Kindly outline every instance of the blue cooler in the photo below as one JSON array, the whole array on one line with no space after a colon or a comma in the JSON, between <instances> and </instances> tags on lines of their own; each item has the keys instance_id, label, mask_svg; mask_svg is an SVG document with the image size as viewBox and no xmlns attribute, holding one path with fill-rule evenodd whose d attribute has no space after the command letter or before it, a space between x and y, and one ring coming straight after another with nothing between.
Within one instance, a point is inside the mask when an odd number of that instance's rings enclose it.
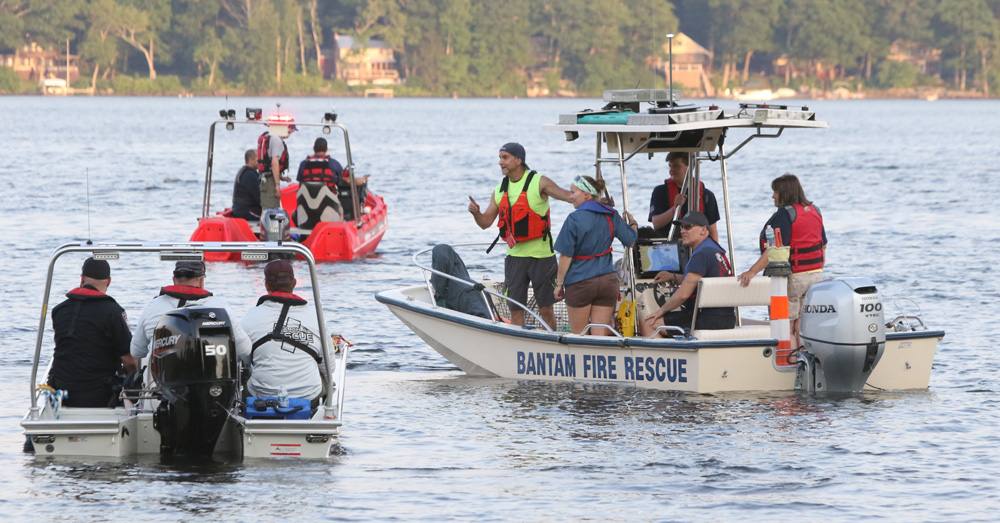
<instances>
[{"instance_id":1,"label":"blue cooler","mask_svg":"<svg viewBox=\"0 0 1000 523\"><path fill-rule=\"evenodd\" d=\"M309 399L295 398L288 398L289 406L285 408L279 406L277 398L271 397L248 397L246 403L246 418L249 419L259 418L264 419L295 419L308 420L311 416L311 403Z\"/></svg>"}]
</instances>

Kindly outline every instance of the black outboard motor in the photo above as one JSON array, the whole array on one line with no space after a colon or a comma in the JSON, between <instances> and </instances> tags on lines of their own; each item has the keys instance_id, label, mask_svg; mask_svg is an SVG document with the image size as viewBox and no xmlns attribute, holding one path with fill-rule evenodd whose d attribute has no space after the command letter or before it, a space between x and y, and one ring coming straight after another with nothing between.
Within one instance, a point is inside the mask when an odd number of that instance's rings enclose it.
<instances>
[{"instance_id":1,"label":"black outboard motor","mask_svg":"<svg viewBox=\"0 0 1000 523\"><path fill-rule=\"evenodd\" d=\"M225 309L209 307L188 307L174 310L163 315L154 331L153 351L150 364L152 375L162 390L162 398L154 416L154 425L161 435L161 455L206 457L212 455L214 448L237 398L239 381L236 348L230 319Z\"/></svg>"},{"instance_id":2,"label":"black outboard motor","mask_svg":"<svg viewBox=\"0 0 1000 523\"><path fill-rule=\"evenodd\" d=\"M860 392L882 355L885 345L885 324L881 296L873 283L865 278L838 278L820 282L811 287L804 298L800 328L800 335L805 351L799 352L799 365L796 377L796 389L812 392Z\"/></svg>"}]
</instances>

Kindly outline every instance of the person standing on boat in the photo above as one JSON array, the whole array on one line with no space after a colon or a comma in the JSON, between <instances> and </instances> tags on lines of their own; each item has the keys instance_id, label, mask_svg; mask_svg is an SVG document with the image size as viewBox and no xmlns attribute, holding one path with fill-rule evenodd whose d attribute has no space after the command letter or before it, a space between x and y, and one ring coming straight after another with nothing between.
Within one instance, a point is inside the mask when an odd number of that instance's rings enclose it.
<instances>
[{"instance_id":1,"label":"person standing on boat","mask_svg":"<svg viewBox=\"0 0 1000 523\"><path fill-rule=\"evenodd\" d=\"M654 188L650 202L649 220L660 236L664 237L668 235L670 226L678 206L681 210L676 216L684 216L688 213L687 196L681 190L688 171L689 157L688 153L680 152L670 152L667 157L667 161L669 168L669 176L663 184ZM718 236L717 223L720 218L717 201L713 192L705 188L704 183L699 181L700 210L708 219L710 237L718 244Z\"/></svg>"},{"instance_id":2,"label":"person standing on boat","mask_svg":"<svg viewBox=\"0 0 1000 523\"><path fill-rule=\"evenodd\" d=\"M554 302L554 281L558 270L552 245L549 197L564 201L571 201L570 192L560 187L550 179L528 168L525 161L525 151L522 145L512 142L500 147L499 164L505 178L496 187L486 211L482 213L478 203L470 196L468 209L481 229L487 229L499 218L497 222L500 232L496 241L502 238L508 246L505 262L505 296L525 304L528 298L528 283L532 285L541 318L551 327L555 328ZM511 305L511 323L524 325L525 313L519 306Z\"/></svg>"},{"instance_id":3,"label":"person standing on boat","mask_svg":"<svg viewBox=\"0 0 1000 523\"><path fill-rule=\"evenodd\" d=\"M250 396L277 396L283 386L290 397L314 400L314 407L323 390L321 374L325 375L317 313L314 307L303 298L293 294L296 283L292 264L286 260L275 260L268 263L264 271L266 294L259 299L256 307L250 310L242 320L241 324L252 340L251 373L247 386Z\"/></svg>"},{"instance_id":4,"label":"person standing on boat","mask_svg":"<svg viewBox=\"0 0 1000 523\"><path fill-rule=\"evenodd\" d=\"M245 163L236 176L234 186L232 208L232 216L248 220L259 220L262 211L259 178L259 173L257 169L257 152L253 149L245 151Z\"/></svg>"},{"instance_id":5,"label":"person standing on boat","mask_svg":"<svg viewBox=\"0 0 1000 523\"><path fill-rule=\"evenodd\" d=\"M83 263L80 286L66 293L68 299L52 309L52 320L55 344L54 354L47 382L52 388L69 391L62 404L71 407L110 407L115 400L113 389L119 370L132 371L137 368L136 360L128 353L131 338L126 312L112 297L105 294L111 282L110 267L107 261L89 258Z\"/></svg>"},{"instance_id":6,"label":"person standing on boat","mask_svg":"<svg viewBox=\"0 0 1000 523\"><path fill-rule=\"evenodd\" d=\"M204 288L206 269L203 261L177 261L173 273L173 285L162 287L158 295L146 306L141 315L130 345L130 353L135 359L146 358L150 353L154 338L154 331L163 314L178 308L190 306L200 306L226 309L232 325L236 354L247 362L251 349L250 339L244 331L236 322L236 316L230 312L228 305L224 299L215 296Z\"/></svg>"},{"instance_id":7,"label":"person standing on boat","mask_svg":"<svg viewBox=\"0 0 1000 523\"><path fill-rule=\"evenodd\" d=\"M281 208L280 195L280 182L292 180L285 173L289 167L288 151L285 141L296 129L295 125L290 120L286 122L268 124L268 130L259 137L257 150L258 166L260 173L260 186L261 205L263 209Z\"/></svg>"},{"instance_id":8,"label":"person standing on boat","mask_svg":"<svg viewBox=\"0 0 1000 523\"><path fill-rule=\"evenodd\" d=\"M760 234L760 246L762 254L749 270L739 275L738 280L743 287L749 285L751 279L768 265L765 236L766 226L772 226L776 237L779 233L783 245L790 247L790 263L793 271L787 282L788 303L792 348L801 346L799 335L801 320L801 307L805 294L812 285L822 280L827 239L820 209L808 200L796 175L787 173L774 179L771 185L774 204L778 209L766 223Z\"/></svg>"},{"instance_id":9,"label":"person standing on boat","mask_svg":"<svg viewBox=\"0 0 1000 523\"><path fill-rule=\"evenodd\" d=\"M657 280L672 279L680 284L671 297L656 311L641 322L643 336L650 336L659 326L666 325L687 329L691 327L695 304L695 295L700 278L732 276L732 270L723 248L710 237L708 220L702 212L693 211L687 213L682 219L675 222L681 229L682 243L692 251L683 276L664 271L657 275ZM696 329L714 330L735 328L735 310L731 307L702 308L698 313Z\"/></svg>"},{"instance_id":10,"label":"person standing on boat","mask_svg":"<svg viewBox=\"0 0 1000 523\"><path fill-rule=\"evenodd\" d=\"M612 261L612 245L615 237L626 247L633 245L637 238L637 224L634 218L625 210L626 221L611 207L598 202L605 189L605 182L586 176L576 176L570 188L572 202L576 210L567 217L555 242L554 249L559 253L558 272L555 284L555 296L557 300L565 297L572 333L580 334L588 324L610 325L619 294L618 279ZM610 331L603 327L595 327L589 332L594 335L611 335Z\"/></svg>"}]
</instances>

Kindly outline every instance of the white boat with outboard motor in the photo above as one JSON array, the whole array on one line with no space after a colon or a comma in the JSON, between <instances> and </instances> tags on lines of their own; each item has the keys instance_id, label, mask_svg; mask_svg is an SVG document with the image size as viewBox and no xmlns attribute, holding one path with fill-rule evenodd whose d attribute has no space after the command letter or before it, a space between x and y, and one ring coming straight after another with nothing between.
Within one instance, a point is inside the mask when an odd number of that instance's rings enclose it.
<instances>
[{"instance_id":1,"label":"white boat with outboard motor","mask_svg":"<svg viewBox=\"0 0 1000 523\"><path fill-rule=\"evenodd\" d=\"M737 322L733 329L705 330L661 327L670 337L644 337L637 334L636 323L657 310L674 287L652 282L660 267L653 266L653 259L685 260L686 250L680 242L640 234L640 239L619 258L620 297L611 337L589 335L590 324L581 335L568 332L564 303L556 303L557 325L547 325L527 304L528 318L525 327L510 324L501 282L462 278L436 270L424 260L430 249L415 253L413 260L424 276L425 284L380 292L375 296L426 343L469 375L540 380L619 383L648 388L696 392L800 390L826 392L922 389L928 387L935 349L944 331L927 329L919 315L904 310L887 322L880 291L866 278L836 278L813 285L805 299L801 323L802 350L790 348L790 328L787 312L787 276L792 272L780 249L774 249L774 261L745 288L733 277L700 279L695 310L705 307L735 307ZM584 133L596 133L596 177L602 177L602 167L611 165L621 178L622 204L629 209L626 163L636 158L656 156L675 151L689 153L690 166L682 189L698 211L696 193L703 164L717 163L721 174L727 232L732 230L726 161L755 138L777 138L787 129L827 128L808 108L743 103L734 110L677 105L672 93L665 90L606 91L604 109L561 115L558 123L542 128L562 132L570 142ZM477 290L494 317L479 317L439 305L431 281L433 275ZM739 307L770 307L767 319L750 319ZM726 152L724 143L739 131L750 131L736 147ZM733 252L733 238L729 232L729 253Z\"/></svg>"},{"instance_id":2,"label":"white boat with outboard motor","mask_svg":"<svg viewBox=\"0 0 1000 523\"><path fill-rule=\"evenodd\" d=\"M143 455L174 457L270 458L275 457L324 458L330 455L343 419L344 390L348 345L339 335L328 336L321 303L315 263L307 247L293 242L189 242L167 243L137 242L66 243L55 250L49 262L31 374L30 393L31 406L20 423L37 456L84 456L121 459ZM317 314L325 377L323 397L314 409L307 400L294 401L286 409L282 403L255 405L249 414L243 390L247 372L237 358L232 326L237 319L229 317L225 309L208 307L185 307L164 314L154 332L155 351L149 356L146 386L121 391L121 406L104 408L84 408L61 406L60 394L38 381L46 319L56 260L69 253L86 253L97 259L119 259L123 254L158 253L162 261L203 260L205 253L238 252L246 262L266 261L270 254L297 256L308 265L313 304Z\"/></svg>"},{"instance_id":3,"label":"white boat with outboard motor","mask_svg":"<svg viewBox=\"0 0 1000 523\"><path fill-rule=\"evenodd\" d=\"M347 126L337 122L338 116L335 111L326 112L319 123L296 121L289 115L273 114L264 119L260 108L247 108L245 120L238 120L234 109L219 110L222 119L211 123L202 210L197 227L189 240L205 242L230 241L248 242L257 240L270 241L288 240L293 235L306 238L301 242L308 247L315 260L323 262L360 259L373 253L388 227L387 206L383 198L367 189L367 183L358 185ZM318 129L323 135L329 135L335 128L342 136L346 164L342 175L351 189L348 193L334 194L321 183L314 184L307 193L300 190L300 183L292 183L281 190L281 209L263 209L260 220L251 222L232 215L231 207L210 215L216 133L217 124L222 124L231 132L238 126L248 126L258 130L262 127L293 125L298 129ZM214 252L206 254L210 261L240 261L240 252L223 253Z\"/></svg>"}]
</instances>

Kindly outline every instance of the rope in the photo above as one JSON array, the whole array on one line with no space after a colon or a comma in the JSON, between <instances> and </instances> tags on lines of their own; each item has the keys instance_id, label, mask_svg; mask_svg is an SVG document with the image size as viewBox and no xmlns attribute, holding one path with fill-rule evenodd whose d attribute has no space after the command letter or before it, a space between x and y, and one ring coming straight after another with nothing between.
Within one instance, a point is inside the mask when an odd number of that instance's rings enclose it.
<instances>
[{"instance_id":1,"label":"rope","mask_svg":"<svg viewBox=\"0 0 1000 523\"><path fill-rule=\"evenodd\" d=\"M57 390L47 384L42 384L36 387L36 391L43 392L50 407L52 409L56 419L59 419L59 412L63 399L69 396L68 390Z\"/></svg>"}]
</instances>

